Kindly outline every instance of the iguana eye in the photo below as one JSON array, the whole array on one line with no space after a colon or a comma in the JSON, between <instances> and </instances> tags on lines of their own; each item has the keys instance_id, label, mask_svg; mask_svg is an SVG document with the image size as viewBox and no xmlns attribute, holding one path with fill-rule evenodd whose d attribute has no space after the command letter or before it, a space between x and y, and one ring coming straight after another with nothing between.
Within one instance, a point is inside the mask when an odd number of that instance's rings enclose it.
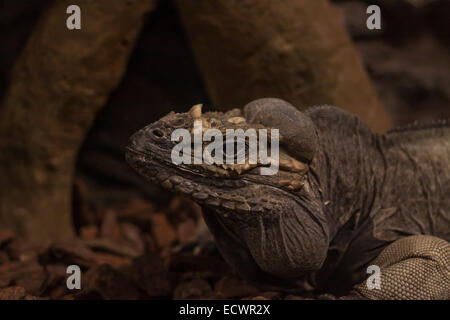
<instances>
[{"instance_id":1,"label":"iguana eye","mask_svg":"<svg viewBox=\"0 0 450 320\"><path fill-rule=\"evenodd\" d=\"M151 131L152 135L157 138L161 138L165 135L164 134L160 129L155 129Z\"/></svg>"}]
</instances>

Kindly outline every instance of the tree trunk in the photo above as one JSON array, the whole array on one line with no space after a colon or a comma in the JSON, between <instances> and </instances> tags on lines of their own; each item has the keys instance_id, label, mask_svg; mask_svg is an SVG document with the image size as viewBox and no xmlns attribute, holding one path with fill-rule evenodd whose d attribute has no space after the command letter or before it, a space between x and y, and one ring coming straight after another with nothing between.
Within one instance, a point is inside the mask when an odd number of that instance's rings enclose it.
<instances>
[{"instance_id":1,"label":"tree trunk","mask_svg":"<svg viewBox=\"0 0 450 320\"><path fill-rule=\"evenodd\" d=\"M68 238L73 234L70 205L73 174L78 149L96 114L118 84L125 70L127 61L144 20L144 16L153 6L154 0L98 0L94 1L84 0L54 1L38 22L13 70L10 86L6 93L0 113L0 228L12 228L21 235L41 240ZM81 30L67 30L66 25L66 7L76 3L81 9Z\"/></svg>"},{"instance_id":2,"label":"tree trunk","mask_svg":"<svg viewBox=\"0 0 450 320\"><path fill-rule=\"evenodd\" d=\"M384 131L391 126L391 122L385 110L379 101L364 69L362 62L333 7L325 0L214 0L177 0L178 9L209 93L217 109L225 109L243 105L256 98L275 97L285 99L301 109L313 105L329 104L337 106L357 114L376 131Z\"/></svg>"}]
</instances>

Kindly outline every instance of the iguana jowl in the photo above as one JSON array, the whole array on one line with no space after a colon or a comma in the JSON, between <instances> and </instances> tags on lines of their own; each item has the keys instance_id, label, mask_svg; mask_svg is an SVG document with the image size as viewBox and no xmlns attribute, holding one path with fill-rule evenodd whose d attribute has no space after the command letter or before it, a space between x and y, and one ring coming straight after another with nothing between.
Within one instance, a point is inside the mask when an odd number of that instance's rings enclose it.
<instances>
[{"instance_id":1,"label":"iguana jowl","mask_svg":"<svg viewBox=\"0 0 450 320\"><path fill-rule=\"evenodd\" d=\"M144 176L170 190L180 192L192 198L202 206L204 219L213 234L218 247L225 260L243 277L266 285L300 292L309 290L374 299L450 299L450 166L450 124L444 122L421 128L413 127L381 135L375 134L354 115L334 107L313 107L301 112L285 101L269 98L252 101L241 110L235 109L226 113L212 112L203 114L198 106L183 114L171 113L139 131L132 138L126 156L128 163ZM182 164L174 165L171 160L171 150L177 142L171 140L171 132L179 127L192 130L194 120L202 120L204 129L215 128L224 132L228 128L276 128L280 130L280 168L276 175L259 175L259 168L263 164L249 165ZM381 289L369 289L364 281L367 277L366 268L370 265L378 265L381 269Z\"/></svg>"}]
</instances>

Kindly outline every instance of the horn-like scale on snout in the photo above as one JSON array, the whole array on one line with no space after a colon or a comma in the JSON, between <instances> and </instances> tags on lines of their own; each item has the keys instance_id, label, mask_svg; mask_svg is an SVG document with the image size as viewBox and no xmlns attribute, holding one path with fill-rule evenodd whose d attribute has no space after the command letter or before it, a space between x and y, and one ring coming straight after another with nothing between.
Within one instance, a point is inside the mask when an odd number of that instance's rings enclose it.
<instances>
[{"instance_id":1,"label":"horn-like scale on snout","mask_svg":"<svg viewBox=\"0 0 450 320\"><path fill-rule=\"evenodd\" d=\"M191 115L193 119L200 119L202 115L202 104L196 104L198 105L194 105L189 111L190 116Z\"/></svg>"}]
</instances>

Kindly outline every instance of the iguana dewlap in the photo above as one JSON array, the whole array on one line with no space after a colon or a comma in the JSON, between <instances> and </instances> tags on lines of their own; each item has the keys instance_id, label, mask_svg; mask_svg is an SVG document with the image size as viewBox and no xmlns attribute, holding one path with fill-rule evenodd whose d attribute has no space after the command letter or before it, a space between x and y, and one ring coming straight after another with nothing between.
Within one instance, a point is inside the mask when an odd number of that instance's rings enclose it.
<instances>
[{"instance_id":1,"label":"iguana dewlap","mask_svg":"<svg viewBox=\"0 0 450 320\"><path fill-rule=\"evenodd\" d=\"M301 112L288 103L278 99L262 99L251 102L242 111L235 109L226 113L215 112L202 114L198 106L186 113L178 114L172 113L137 132L133 137L126 155L128 161L140 174L172 191L183 193L198 202L203 208L203 215L225 260L243 277L267 285L299 292L311 290L374 299L450 299L450 159L450 124L444 122L425 127L413 127L381 135L375 134L354 115L334 107L313 107ZM259 168L265 164L248 165L184 164L175 165L171 160L171 152L177 141L171 141L171 133L178 128L192 129L195 120L201 120L206 128L226 129L273 128L280 129L280 170L274 175L261 175ZM368 289L365 280L369 275L365 272L370 264L381 268L381 289Z\"/></svg>"}]
</instances>

